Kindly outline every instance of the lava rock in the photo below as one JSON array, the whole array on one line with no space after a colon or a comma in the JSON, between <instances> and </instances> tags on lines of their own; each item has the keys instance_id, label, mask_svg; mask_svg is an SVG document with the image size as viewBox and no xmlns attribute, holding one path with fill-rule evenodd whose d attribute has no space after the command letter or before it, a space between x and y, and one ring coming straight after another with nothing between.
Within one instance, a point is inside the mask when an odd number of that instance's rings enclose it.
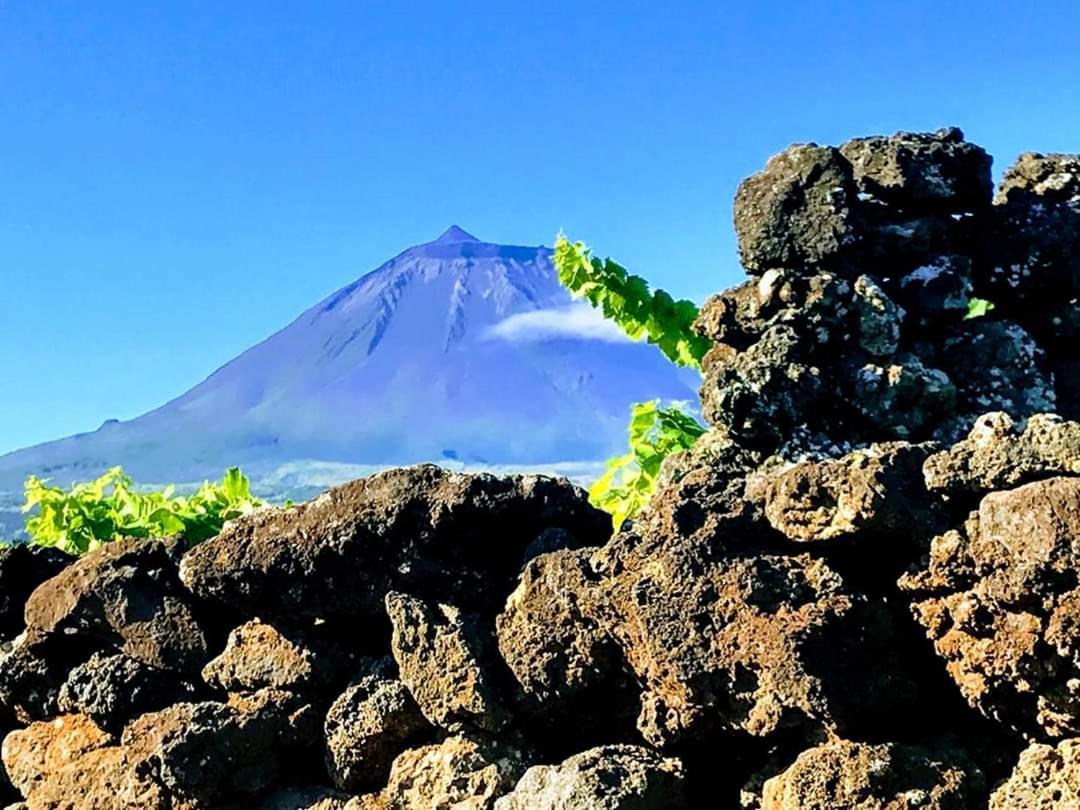
<instances>
[{"instance_id":1,"label":"lava rock","mask_svg":"<svg viewBox=\"0 0 1080 810\"><path fill-rule=\"evenodd\" d=\"M176 565L183 548L183 541L128 538L109 543L83 557L37 588L26 603L26 623L29 628L43 635L92 639L155 667L180 671L197 671L205 661L207 652L206 637L196 618L187 595L177 577Z\"/></svg>"},{"instance_id":2,"label":"lava rock","mask_svg":"<svg viewBox=\"0 0 1080 810\"><path fill-rule=\"evenodd\" d=\"M765 476L748 495L760 497L764 504L764 513L770 524L790 540L797 542L816 542L868 534L899 536L913 534L933 522L933 502L928 496L923 481L922 466L929 449L923 446L896 443L872 446L866 450L855 451L840 458L803 462L773 475Z\"/></svg>"},{"instance_id":3,"label":"lava rock","mask_svg":"<svg viewBox=\"0 0 1080 810\"><path fill-rule=\"evenodd\" d=\"M1055 810L1080 807L1080 739L1061 740L1056 746L1034 744L1021 753L1019 761L1009 778L992 794L990 801L989 810Z\"/></svg>"},{"instance_id":4,"label":"lava rock","mask_svg":"<svg viewBox=\"0 0 1080 810\"><path fill-rule=\"evenodd\" d=\"M980 496L994 490L1010 488L1039 479L1067 474L1080 475L1080 423L1065 421L1051 414L1034 415L1022 426L1006 413L994 412L979 417L967 438L960 442L927 458L924 467L926 485L931 490L953 496Z\"/></svg>"},{"instance_id":5,"label":"lava rock","mask_svg":"<svg viewBox=\"0 0 1080 810\"><path fill-rule=\"evenodd\" d=\"M349 806L348 802L350 797L330 789L318 787L292 787L277 791L260 805L259 810L347 810Z\"/></svg>"},{"instance_id":6,"label":"lava rock","mask_svg":"<svg viewBox=\"0 0 1080 810\"><path fill-rule=\"evenodd\" d=\"M388 783L380 798L386 807L398 810L425 810L444 807L465 808L469 810L492 810L497 798L510 792L529 764L521 753L504 745L469 737L450 736L441 743L405 751L395 760Z\"/></svg>"},{"instance_id":7,"label":"lava rock","mask_svg":"<svg viewBox=\"0 0 1080 810\"><path fill-rule=\"evenodd\" d=\"M557 765L534 766L525 773L512 792L496 801L494 807L498 810L680 810L688 805L685 798L683 766L677 759L665 758L655 752L640 746L619 745L594 748L576 755Z\"/></svg>"},{"instance_id":8,"label":"lava rock","mask_svg":"<svg viewBox=\"0 0 1080 810\"><path fill-rule=\"evenodd\" d=\"M334 701L325 719L326 757L327 770L335 785L344 790L355 792L384 786L395 758L413 744L421 741L433 731L404 684L394 676L396 669L391 659L371 663L364 674Z\"/></svg>"},{"instance_id":9,"label":"lava rock","mask_svg":"<svg viewBox=\"0 0 1080 810\"><path fill-rule=\"evenodd\" d=\"M852 139L840 147L840 152L850 163L859 192L905 212L962 213L988 208L993 192L990 156L980 147L965 141L959 128L946 128L933 133L901 133L891 136L875 136Z\"/></svg>"},{"instance_id":10,"label":"lava rock","mask_svg":"<svg viewBox=\"0 0 1080 810\"><path fill-rule=\"evenodd\" d=\"M347 665L347 656L335 649L327 649L325 645L311 643L298 632L283 632L273 625L254 618L231 631L224 651L206 665L201 675L208 684L230 692L253 692L263 689L276 689L299 693L306 693L324 686L334 679L334 671Z\"/></svg>"},{"instance_id":11,"label":"lava rock","mask_svg":"<svg viewBox=\"0 0 1080 810\"><path fill-rule=\"evenodd\" d=\"M759 810L854 810L860 808L918 808L925 810L963 810L980 805L986 798L985 778L979 769L961 752L953 750L937 751L891 743L869 744L836 740L805 751L782 773L765 782Z\"/></svg>"},{"instance_id":12,"label":"lava rock","mask_svg":"<svg viewBox=\"0 0 1080 810\"><path fill-rule=\"evenodd\" d=\"M951 531L933 540L928 567L904 576L899 585L912 595L914 615L924 627L952 677L968 702L987 716L1026 735L1059 738L1080 734L1080 593L1075 576L1080 560L1080 478L1051 478L986 496L962 530Z\"/></svg>"},{"instance_id":13,"label":"lava rock","mask_svg":"<svg viewBox=\"0 0 1080 810\"><path fill-rule=\"evenodd\" d=\"M764 170L740 183L735 200L734 222L742 265L751 273L760 274L772 268L821 267L828 269L843 267L859 245L860 237L856 210L857 192L851 165L837 149L810 144L793 146L768 161Z\"/></svg>"},{"instance_id":14,"label":"lava rock","mask_svg":"<svg viewBox=\"0 0 1080 810\"><path fill-rule=\"evenodd\" d=\"M393 626L392 647L402 681L409 689L424 716L433 724L452 733L475 729L496 733L506 726L510 718L503 704L493 674L495 663L494 640L478 618L447 605L432 605L403 594L392 592L386 596L386 609Z\"/></svg>"},{"instance_id":15,"label":"lava rock","mask_svg":"<svg viewBox=\"0 0 1080 810\"><path fill-rule=\"evenodd\" d=\"M24 544L0 546L0 641L10 639L19 634L24 628L24 604L35 588L61 571L75 559L55 548L46 548Z\"/></svg>"},{"instance_id":16,"label":"lava rock","mask_svg":"<svg viewBox=\"0 0 1080 810\"><path fill-rule=\"evenodd\" d=\"M84 715L106 731L119 734L130 720L140 715L161 710L174 703L193 700L198 696L195 685L166 670L157 669L129 656L96 654L85 663L72 669L59 691L57 703L61 712Z\"/></svg>"},{"instance_id":17,"label":"lava rock","mask_svg":"<svg viewBox=\"0 0 1080 810\"><path fill-rule=\"evenodd\" d=\"M231 522L219 536L186 553L181 565L181 578L197 595L267 619L382 618L385 593L396 589L493 615L514 585L524 550L547 528L561 528L592 543L602 542L610 533L609 517L589 505L584 492L563 479L535 476L498 477L452 473L430 465L386 471L333 489L311 502L288 509L266 509Z\"/></svg>"}]
</instances>

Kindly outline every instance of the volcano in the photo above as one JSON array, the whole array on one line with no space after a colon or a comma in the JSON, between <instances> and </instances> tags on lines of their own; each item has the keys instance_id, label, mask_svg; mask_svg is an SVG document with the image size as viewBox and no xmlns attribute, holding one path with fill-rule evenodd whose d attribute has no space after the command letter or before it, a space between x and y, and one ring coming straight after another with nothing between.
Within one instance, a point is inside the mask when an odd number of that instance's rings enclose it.
<instances>
[{"instance_id":1,"label":"volcano","mask_svg":"<svg viewBox=\"0 0 1080 810\"><path fill-rule=\"evenodd\" d=\"M654 347L629 341L584 304L573 300L557 279L550 248L501 245L483 242L455 225L435 240L407 250L301 314L294 322L233 360L178 398L132 421L108 421L97 430L0 456L0 490L17 491L28 474L44 475L65 486L119 464L143 482L193 481L220 476L226 466L239 465L259 479L344 464L376 467L432 461L467 467L537 467L593 463L625 450L625 432L630 404L644 399L695 399L696 375L672 367Z\"/></svg>"}]
</instances>

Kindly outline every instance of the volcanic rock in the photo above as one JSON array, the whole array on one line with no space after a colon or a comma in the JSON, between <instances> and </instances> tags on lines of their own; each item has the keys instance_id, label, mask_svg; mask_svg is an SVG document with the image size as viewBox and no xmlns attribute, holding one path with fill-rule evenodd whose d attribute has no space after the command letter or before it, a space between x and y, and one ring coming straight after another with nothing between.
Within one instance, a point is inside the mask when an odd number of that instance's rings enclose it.
<instances>
[{"instance_id":1,"label":"volcanic rock","mask_svg":"<svg viewBox=\"0 0 1080 810\"><path fill-rule=\"evenodd\" d=\"M637 746L620 745L595 748L574 756L558 765L535 766L527 771L512 792L495 802L495 810L635 810L639 808L651 810L679 810L687 806L684 792L682 764L676 759L664 758L649 749Z\"/></svg>"},{"instance_id":2,"label":"volcanic rock","mask_svg":"<svg viewBox=\"0 0 1080 810\"><path fill-rule=\"evenodd\" d=\"M155 667L180 671L197 671L206 659L206 638L193 613L188 596L177 578L177 563L183 551L183 541L128 538L112 542L86 555L37 588L26 603L25 617L28 628L39 634L95 640Z\"/></svg>"},{"instance_id":3,"label":"volcanic rock","mask_svg":"<svg viewBox=\"0 0 1080 810\"><path fill-rule=\"evenodd\" d=\"M327 770L334 783L343 790L356 792L383 786L395 759L412 744L422 741L432 730L405 685L394 676L395 668L391 660L377 661L333 703L325 719L326 757Z\"/></svg>"},{"instance_id":4,"label":"volcanic rock","mask_svg":"<svg viewBox=\"0 0 1080 810\"><path fill-rule=\"evenodd\" d=\"M268 618L382 617L385 593L394 589L476 610L495 612L516 578L524 549L546 529L560 528L595 544L609 534L609 517L588 505L584 492L564 480L538 476L497 477L454 473L430 465L388 471L333 489L314 501L287 509L267 509L231 522L218 537L199 546L183 557L181 579L199 596Z\"/></svg>"}]
</instances>

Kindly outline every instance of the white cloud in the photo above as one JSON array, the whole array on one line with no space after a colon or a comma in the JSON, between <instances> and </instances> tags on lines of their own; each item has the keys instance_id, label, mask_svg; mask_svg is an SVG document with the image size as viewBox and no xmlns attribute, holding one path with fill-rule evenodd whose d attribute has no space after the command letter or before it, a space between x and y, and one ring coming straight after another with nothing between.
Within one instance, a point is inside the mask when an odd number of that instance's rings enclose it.
<instances>
[{"instance_id":1,"label":"white cloud","mask_svg":"<svg viewBox=\"0 0 1080 810\"><path fill-rule=\"evenodd\" d=\"M604 318L601 313L585 303L574 303L567 306L515 314L489 328L485 337L513 342L535 342L567 338L602 341L615 343L631 341L618 326Z\"/></svg>"}]
</instances>

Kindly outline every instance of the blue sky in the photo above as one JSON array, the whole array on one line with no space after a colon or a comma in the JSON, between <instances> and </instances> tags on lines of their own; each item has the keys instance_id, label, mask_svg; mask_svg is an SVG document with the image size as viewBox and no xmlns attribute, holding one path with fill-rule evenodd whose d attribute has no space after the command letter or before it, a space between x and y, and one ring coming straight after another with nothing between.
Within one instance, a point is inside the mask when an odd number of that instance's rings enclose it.
<instances>
[{"instance_id":1,"label":"blue sky","mask_svg":"<svg viewBox=\"0 0 1080 810\"><path fill-rule=\"evenodd\" d=\"M490 242L547 243L561 227L679 295L700 299L739 280L729 207L738 181L792 141L840 142L850 136L957 124L994 154L998 173L1021 151L1080 151L1080 53L1076 45L1080 4L1069 2L679 2L332 2L49 3L0 1L0 363L6 386L0 401L0 452L136 415L173 397L316 301L413 243L427 241L454 221Z\"/></svg>"}]
</instances>

